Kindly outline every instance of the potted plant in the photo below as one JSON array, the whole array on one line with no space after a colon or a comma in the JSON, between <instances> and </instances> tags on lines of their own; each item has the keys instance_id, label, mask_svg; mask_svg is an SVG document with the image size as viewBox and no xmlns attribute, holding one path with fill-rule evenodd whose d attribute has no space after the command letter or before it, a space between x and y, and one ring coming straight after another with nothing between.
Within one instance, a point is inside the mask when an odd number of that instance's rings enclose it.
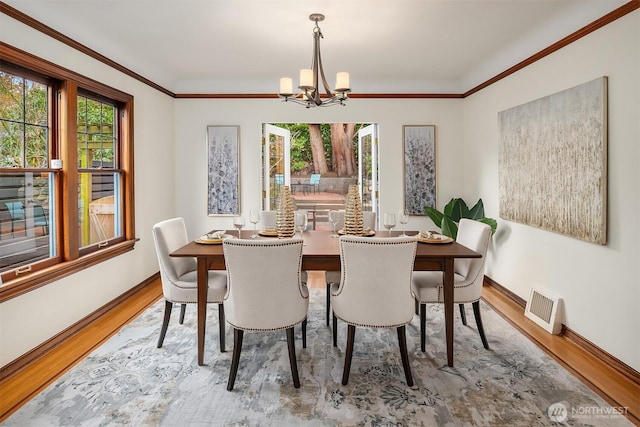
<instances>
[{"instance_id":1,"label":"potted plant","mask_svg":"<svg viewBox=\"0 0 640 427\"><path fill-rule=\"evenodd\" d=\"M482 199L479 199L475 205L470 210L466 202L461 198L453 198L446 205L443 213L434 208L428 206L424 208L425 212L434 223L435 225L440 227L442 234L450 237L455 240L457 236L458 224L461 218L467 218L488 224L491 228L492 236L497 228L497 220L485 217Z\"/></svg>"}]
</instances>

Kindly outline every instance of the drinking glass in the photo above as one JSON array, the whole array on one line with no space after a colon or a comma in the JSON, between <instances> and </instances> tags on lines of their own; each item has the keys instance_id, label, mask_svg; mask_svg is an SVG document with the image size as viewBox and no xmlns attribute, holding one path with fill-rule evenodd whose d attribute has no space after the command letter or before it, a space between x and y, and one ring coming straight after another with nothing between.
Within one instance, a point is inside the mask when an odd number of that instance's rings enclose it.
<instances>
[{"instance_id":1,"label":"drinking glass","mask_svg":"<svg viewBox=\"0 0 640 427\"><path fill-rule=\"evenodd\" d=\"M402 234L399 236L405 237L407 236L405 230L406 225L409 221L409 215L405 213L403 209L398 210L398 222L403 225L402 226Z\"/></svg>"},{"instance_id":2,"label":"drinking glass","mask_svg":"<svg viewBox=\"0 0 640 427\"><path fill-rule=\"evenodd\" d=\"M238 230L238 237L240 240L241 236L241 230L244 226L245 224L245 220L244 216L240 215L235 217L234 216L233 223L234 227Z\"/></svg>"},{"instance_id":3,"label":"drinking glass","mask_svg":"<svg viewBox=\"0 0 640 427\"><path fill-rule=\"evenodd\" d=\"M336 226L339 219L339 214L337 210L330 210L329 213L329 220L332 226L332 233L330 237L335 238L339 237L339 236L336 232Z\"/></svg>"},{"instance_id":4,"label":"drinking glass","mask_svg":"<svg viewBox=\"0 0 640 427\"><path fill-rule=\"evenodd\" d=\"M300 237L303 238L303 233L304 231L307 227L308 222L307 213L305 212L296 212L295 217L295 221L296 229L301 232L300 233Z\"/></svg>"},{"instance_id":5,"label":"drinking glass","mask_svg":"<svg viewBox=\"0 0 640 427\"><path fill-rule=\"evenodd\" d=\"M384 227L388 230L389 236L390 238L391 236L391 230L395 227L396 223L396 218L394 214L392 213L385 213L383 219L383 223Z\"/></svg>"},{"instance_id":6,"label":"drinking glass","mask_svg":"<svg viewBox=\"0 0 640 427\"><path fill-rule=\"evenodd\" d=\"M252 240L258 237L257 230L257 224L259 223L260 219L260 213L258 209L251 209L250 212L250 221L254 226L254 231L252 235L251 236Z\"/></svg>"}]
</instances>

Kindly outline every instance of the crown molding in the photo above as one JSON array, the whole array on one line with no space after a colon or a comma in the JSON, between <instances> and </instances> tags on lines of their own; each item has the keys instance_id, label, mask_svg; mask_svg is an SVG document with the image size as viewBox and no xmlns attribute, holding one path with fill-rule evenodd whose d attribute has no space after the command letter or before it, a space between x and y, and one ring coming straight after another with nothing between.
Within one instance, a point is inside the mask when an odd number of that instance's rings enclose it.
<instances>
[{"instance_id":1,"label":"crown molding","mask_svg":"<svg viewBox=\"0 0 640 427\"><path fill-rule=\"evenodd\" d=\"M349 97L355 99L414 99L465 98L489 86L574 42L591 33L640 8L640 0L632 0L618 8L533 55L486 81L461 94L448 94L428 93L418 94L390 93L350 94ZM277 94L191 94L187 93L177 94L161 86L97 52L23 13L0 0L0 12L93 58L171 97L178 99L259 99L278 98Z\"/></svg>"}]
</instances>

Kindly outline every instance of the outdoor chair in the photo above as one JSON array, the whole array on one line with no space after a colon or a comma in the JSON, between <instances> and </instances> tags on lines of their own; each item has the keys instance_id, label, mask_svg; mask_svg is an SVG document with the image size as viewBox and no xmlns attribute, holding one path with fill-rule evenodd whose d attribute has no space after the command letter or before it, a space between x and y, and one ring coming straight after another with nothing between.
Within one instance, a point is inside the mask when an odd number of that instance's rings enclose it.
<instances>
[{"instance_id":1,"label":"outdoor chair","mask_svg":"<svg viewBox=\"0 0 640 427\"><path fill-rule=\"evenodd\" d=\"M311 174L309 181L307 184L307 187L313 190L314 194L320 191L320 183L321 175L319 174Z\"/></svg>"},{"instance_id":2,"label":"outdoor chair","mask_svg":"<svg viewBox=\"0 0 640 427\"><path fill-rule=\"evenodd\" d=\"M24 206L22 202L17 201L15 202L5 202L8 211L11 218L11 229L12 237L14 234L15 224L22 221L24 224L25 218L25 211Z\"/></svg>"}]
</instances>

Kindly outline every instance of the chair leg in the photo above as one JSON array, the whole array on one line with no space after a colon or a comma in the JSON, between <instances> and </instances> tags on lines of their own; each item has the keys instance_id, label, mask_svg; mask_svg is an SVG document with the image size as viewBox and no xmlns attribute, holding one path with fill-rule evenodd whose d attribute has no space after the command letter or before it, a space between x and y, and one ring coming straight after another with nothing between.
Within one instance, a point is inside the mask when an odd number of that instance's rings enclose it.
<instances>
[{"instance_id":1,"label":"chair leg","mask_svg":"<svg viewBox=\"0 0 640 427\"><path fill-rule=\"evenodd\" d=\"M459 304L459 308L462 321L463 325L467 325L466 315L464 307L464 304Z\"/></svg>"},{"instance_id":2,"label":"chair leg","mask_svg":"<svg viewBox=\"0 0 640 427\"><path fill-rule=\"evenodd\" d=\"M422 303L424 304L420 304L420 329L421 351L425 353L426 347L426 331L425 333L426 325L426 304Z\"/></svg>"},{"instance_id":3,"label":"chair leg","mask_svg":"<svg viewBox=\"0 0 640 427\"><path fill-rule=\"evenodd\" d=\"M221 303L218 304L219 330L219 337L220 349L221 353L225 353L225 322L224 305Z\"/></svg>"},{"instance_id":4,"label":"chair leg","mask_svg":"<svg viewBox=\"0 0 640 427\"><path fill-rule=\"evenodd\" d=\"M414 302L414 306L415 306L414 310L416 315L419 315L419 303L417 299L415 299Z\"/></svg>"},{"instance_id":5,"label":"chair leg","mask_svg":"<svg viewBox=\"0 0 640 427\"><path fill-rule=\"evenodd\" d=\"M292 328L287 328L286 332L288 347L288 351L292 375L295 388L300 388L300 384L297 366L297 362L295 350L294 327L290 327Z\"/></svg>"},{"instance_id":6,"label":"chair leg","mask_svg":"<svg viewBox=\"0 0 640 427\"><path fill-rule=\"evenodd\" d=\"M302 323L302 336L303 348L306 348L307 346L307 319L306 316Z\"/></svg>"},{"instance_id":7,"label":"chair leg","mask_svg":"<svg viewBox=\"0 0 640 427\"><path fill-rule=\"evenodd\" d=\"M171 314L173 303L165 299L165 306L163 323L161 329L160 336L157 344L157 348L161 348L165 337L169 322Z\"/></svg>"},{"instance_id":8,"label":"chair leg","mask_svg":"<svg viewBox=\"0 0 640 427\"><path fill-rule=\"evenodd\" d=\"M480 306L479 301L475 301L477 302L472 303L472 305L477 326L483 345L485 349L489 349L489 346L485 335L480 312Z\"/></svg>"},{"instance_id":9,"label":"chair leg","mask_svg":"<svg viewBox=\"0 0 640 427\"><path fill-rule=\"evenodd\" d=\"M350 369L352 358L354 342L355 332L355 326L351 325L348 325L348 331L347 344L345 352L345 361L342 380L342 385L347 385L349 377Z\"/></svg>"},{"instance_id":10,"label":"chair leg","mask_svg":"<svg viewBox=\"0 0 640 427\"><path fill-rule=\"evenodd\" d=\"M243 338L243 330L238 329L234 328L234 345L231 366L230 373L227 386L227 390L232 391L234 386L235 380L237 373L239 362L242 344Z\"/></svg>"},{"instance_id":11,"label":"chair leg","mask_svg":"<svg viewBox=\"0 0 640 427\"><path fill-rule=\"evenodd\" d=\"M186 311L186 304L181 304L181 308L180 315L179 323L182 324L184 323L184 319Z\"/></svg>"},{"instance_id":12,"label":"chair leg","mask_svg":"<svg viewBox=\"0 0 640 427\"><path fill-rule=\"evenodd\" d=\"M327 326L329 325L330 311L330 289L331 285L330 283L326 283L326 322Z\"/></svg>"},{"instance_id":13,"label":"chair leg","mask_svg":"<svg viewBox=\"0 0 640 427\"><path fill-rule=\"evenodd\" d=\"M334 312L332 320L332 329L333 343L333 347L337 347L337 318Z\"/></svg>"},{"instance_id":14,"label":"chair leg","mask_svg":"<svg viewBox=\"0 0 640 427\"><path fill-rule=\"evenodd\" d=\"M408 386L413 386L413 380L411 370L409 363L407 348L406 343L406 328L403 324L403 326L397 328L398 339L401 357L405 374L406 381Z\"/></svg>"}]
</instances>

